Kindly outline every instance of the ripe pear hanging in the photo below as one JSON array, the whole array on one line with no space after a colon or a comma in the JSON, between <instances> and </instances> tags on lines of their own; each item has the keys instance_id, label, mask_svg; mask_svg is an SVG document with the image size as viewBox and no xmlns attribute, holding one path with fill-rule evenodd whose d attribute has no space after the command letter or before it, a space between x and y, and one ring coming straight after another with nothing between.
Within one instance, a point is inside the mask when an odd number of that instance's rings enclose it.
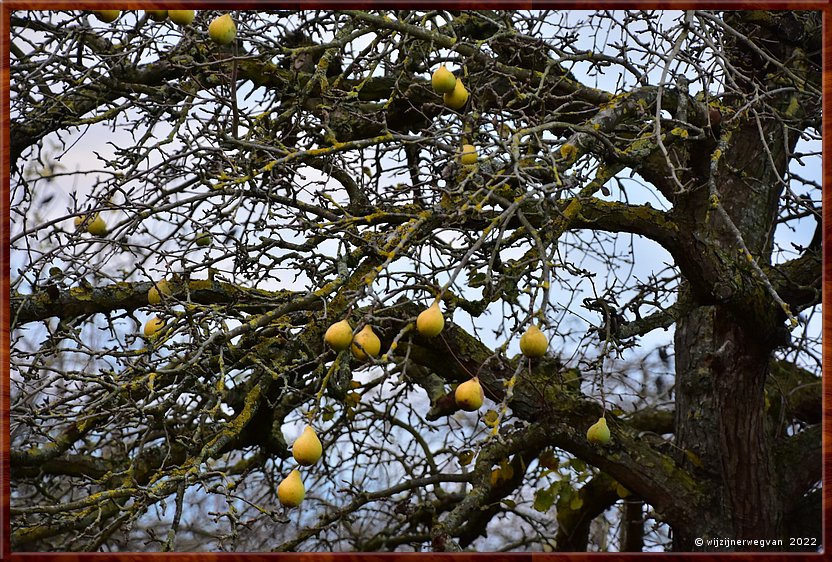
<instances>
[{"instance_id":1,"label":"ripe pear hanging","mask_svg":"<svg viewBox=\"0 0 832 562\"><path fill-rule=\"evenodd\" d=\"M611 438L611 434L604 416L601 418L587 430L587 440L591 443L601 445L605 445L609 443Z\"/></svg>"},{"instance_id":2,"label":"ripe pear hanging","mask_svg":"<svg viewBox=\"0 0 832 562\"><path fill-rule=\"evenodd\" d=\"M461 384L456 388L455 395L455 401L460 408L467 411L476 411L481 407L484 401L484 391L477 377L475 377Z\"/></svg>"},{"instance_id":3,"label":"ripe pear hanging","mask_svg":"<svg viewBox=\"0 0 832 562\"><path fill-rule=\"evenodd\" d=\"M431 306L418 315L416 323L418 332L425 337L435 337L444 329L444 318L437 300Z\"/></svg>"},{"instance_id":4,"label":"ripe pear hanging","mask_svg":"<svg viewBox=\"0 0 832 562\"><path fill-rule=\"evenodd\" d=\"M459 110L463 108L468 100L469 94L463 84L461 79L457 79L453 90L450 92L443 95L444 104L454 110Z\"/></svg>"},{"instance_id":5,"label":"ripe pear hanging","mask_svg":"<svg viewBox=\"0 0 832 562\"><path fill-rule=\"evenodd\" d=\"M149 289L148 294L148 303L151 305L156 305L162 303L162 295L169 296L172 292L167 280L162 279Z\"/></svg>"},{"instance_id":6,"label":"ripe pear hanging","mask_svg":"<svg viewBox=\"0 0 832 562\"><path fill-rule=\"evenodd\" d=\"M195 244L199 247L206 247L210 245L212 241L212 236L210 232L206 231L202 231L197 234L194 239Z\"/></svg>"},{"instance_id":7,"label":"ripe pear hanging","mask_svg":"<svg viewBox=\"0 0 832 562\"><path fill-rule=\"evenodd\" d=\"M476 164L478 159L477 149L474 145L470 144L463 144L460 151L459 155L459 159L461 164L466 166L470 166Z\"/></svg>"},{"instance_id":8,"label":"ripe pear hanging","mask_svg":"<svg viewBox=\"0 0 832 562\"><path fill-rule=\"evenodd\" d=\"M76 217L74 223L76 227L81 226L87 220L86 227L87 232L95 236L102 237L106 235L107 231L107 227L106 223L102 217L96 213L88 221L86 215L83 215Z\"/></svg>"},{"instance_id":9,"label":"ripe pear hanging","mask_svg":"<svg viewBox=\"0 0 832 562\"><path fill-rule=\"evenodd\" d=\"M99 10L97 11L93 11L94 16L100 21L106 23L111 23L117 19L120 15L120 10Z\"/></svg>"},{"instance_id":10,"label":"ripe pear hanging","mask_svg":"<svg viewBox=\"0 0 832 562\"><path fill-rule=\"evenodd\" d=\"M294 459L302 466L309 466L314 464L319 460L322 455L322 444L313 428L307 425L300 437L297 438L293 445L292 450Z\"/></svg>"},{"instance_id":11,"label":"ripe pear hanging","mask_svg":"<svg viewBox=\"0 0 832 562\"><path fill-rule=\"evenodd\" d=\"M536 325L532 324L520 338L520 347L521 351L525 356L535 358L545 355L548 345L548 340Z\"/></svg>"},{"instance_id":12,"label":"ripe pear hanging","mask_svg":"<svg viewBox=\"0 0 832 562\"><path fill-rule=\"evenodd\" d=\"M438 93L443 94L449 93L453 91L457 81L456 77L443 64L433 73L431 81L433 89Z\"/></svg>"},{"instance_id":13,"label":"ripe pear hanging","mask_svg":"<svg viewBox=\"0 0 832 562\"><path fill-rule=\"evenodd\" d=\"M155 316L147 321L144 328L144 333L146 337L153 337L164 327L165 323L159 316Z\"/></svg>"},{"instance_id":14,"label":"ripe pear hanging","mask_svg":"<svg viewBox=\"0 0 832 562\"><path fill-rule=\"evenodd\" d=\"M373 331L371 326L367 324L362 329L353 339L352 348L353 355L358 359L363 360L368 358L368 356L376 357L380 351L381 343L378 337Z\"/></svg>"},{"instance_id":15,"label":"ripe pear hanging","mask_svg":"<svg viewBox=\"0 0 832 562\"><path fill-rule=\"evenodd\" d=\"M347 320L345 319L331 325L327 330L324 337L325 342L333 349L336 351L341 351L346 349L349 347L353 340L352 328Z\"/></svg>"},{"instance_id":16,"label":"ripe pear hanging","mask_svg":"<svg viewBox=\"0 0 832 562\"><path fill-rule=\"evenodd\" d=\"M279 500L282 505L289 508L299 506L305 497L305 489L298 470L293 469L290 473L278 486L277 491Z\"/></svg>"},{"instance_id":17,"label":"ripe pear hanging","mask_svg":"<svg viewBox=\"0 0 832 562\"><path fill-rule=\"evenodd\" d=\"M209 24L208 33L210 38L215 42L219 44L224 45L231 43L235 39L237 31L235 24L230 14L225 14L216 18Z\"/></svg>"},{"instance_id":18,"label":"ripe pear hanging","mask_svg":"<svg viewBox=\"0 0 832 562\"><path fill-rule=\"evenodd\" d=\"M168 16L170 20L178 25L183 26L190 25L195 18L195 10L168 10Z\"/></svg>"}]
</instances>

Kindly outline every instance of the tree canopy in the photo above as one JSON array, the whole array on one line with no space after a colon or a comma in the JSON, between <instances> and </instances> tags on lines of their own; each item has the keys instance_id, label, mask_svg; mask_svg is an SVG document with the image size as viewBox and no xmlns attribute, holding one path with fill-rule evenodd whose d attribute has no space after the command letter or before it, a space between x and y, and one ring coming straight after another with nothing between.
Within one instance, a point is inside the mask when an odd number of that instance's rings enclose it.
<instances>
[{"instance_id":1,"label":"tree canopy","mask_svg":"<svg viewBox=\"0 0 832 562\"><path fill-rule=\"evenodd\" d=\"M793 11L433 11L17 11L10 13L11 315L11 539L13 551L353 551L818 550L821 546L821 185L821 13Z\"/></svg>"}]
</instances>

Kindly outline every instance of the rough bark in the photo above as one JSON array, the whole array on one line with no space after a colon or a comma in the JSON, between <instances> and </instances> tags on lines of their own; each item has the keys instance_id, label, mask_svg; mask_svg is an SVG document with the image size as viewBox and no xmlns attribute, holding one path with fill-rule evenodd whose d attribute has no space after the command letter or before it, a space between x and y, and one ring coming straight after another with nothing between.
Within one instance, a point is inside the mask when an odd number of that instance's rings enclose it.
<instances>
[{"instance_id":1,"label":"rough bark","mask_svg":"<svg viewBox=\"0 0 832 562\"><path fill-rule=\"evenodd\" d=\"M774 347L781 343L784 316L766 291L752 291L742 299L750 305L746 316L726 305L700 306L679 318L675 337L677 386L676 415L676 441L687 466L699 465L713 483L711 508L696 526L674 530L674 549L692 550L694 538L717 534L738 539L783 539L784 504L778 491L778 480L773 461L770 436L766 429L764 388ZM727 147L725 162L711 168L713 184L718 186L720 202L752 256L762 264L770 263L771 242L787 155L797 139L785 136L777 119L763 116L750 116L722 135ZM705 190L685 195L688 224L694 229L694 237L712 240L729 260L742 253L736 234L727 221L710 212ZM762 81L759 67L750 62L757 54L743 43L727 51L734 61L745 66L751 76ZM743 29L763 43L772 41L771 32L754 25ZM761 162L760 148L763 141L768 155Z\"/></svg>"}]
</instances>

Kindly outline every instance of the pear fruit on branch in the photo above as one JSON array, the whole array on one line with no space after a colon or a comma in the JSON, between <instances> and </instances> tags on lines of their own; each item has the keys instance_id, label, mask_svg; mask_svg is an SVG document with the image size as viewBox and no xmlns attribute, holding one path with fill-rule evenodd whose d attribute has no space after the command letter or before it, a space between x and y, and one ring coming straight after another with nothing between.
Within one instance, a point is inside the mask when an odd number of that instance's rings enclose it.
<instances>
[{"instance_id":1,"label":"pear fruit on branch","mask_svg":"<svg viewBox=\"0 0 832 562\"><path fill-rule=\"evenodd\" d=\"M206 247L210 245L212 241L212 236L210 232L206 231L201 231L195 235L194 240L195 244L199 247Z\"/></svg>"},{"instance_id":2,"label":"pear fruit on branch","mask_svg":"<svg viewBox=\"0 0 832 562\"><path fill-rule=\"evenodd\" d=\"M520 348L522 353L526 356L532 358L542 357L545 354L548 347L548 340L536 325L532 324L520 338Z\"/></svg>"},{"instance_id":3,"label":"pear fruit on branch","mask_svg":"<svg viewBox=\"0 0 832 562\"><path fill-rule=\"evenodd\" d=\"M344 319L329 326L325 333L324 340L334 351L342 351L350 347L353 340L353 331L348 321Z\"/></svg>"},{"instance_id":4,"label":"pear fruit on branch","mask_svg":"<svg viewBox=\"0 0 832 562\"><path fill-rule=\"evenodd\" d=\"M446 94L452 92L456 86L457 80L453 73L447 69L443 64L433 74L431 80L432 86L435 91L440 94Z\"/></svg>"},{"instance_id":5,"label":"pear fruit on branch","mask_svg":"<svg viewBox=\"0 0 832 562\"><path fill-rule=\"evenodd\" d=\"M601 445L605 445L609 443L611 438L611 434L608 426L605 417L602 417L587 430L587 440L591 443Z\"/></svg>"},{"instance_id":6,"label":"pear fruit on branch","mask_svg":"<svg viewBox=\"0 0 832 562\"><path fill-rule=\"evenodd\" d=\"M312 426L306 426L301 435L294 443L292 447L293 458L302 466L309 466L314 464L322 457L322 444Z\"/></svg>"},{"instance_id":7,"label":"pear fruit on branch","mask_svg":"<svg viewBox=\"0 0 832 562\"><path fill-rule=\"evenodd\" d=\"M432 305L418 315L416 323L417 330L423 337L435 337L444 329L444 318L441 310L438 301L434 301Z\"/></svg>"},{"instance_id":8,"label":"pear fruit on branch","mask_svg":"<svg viewBox=\"0 0 832 562\"><path fill-rule=\"evenodd\" d=\"M370 356L375 357L379 354L381 346L380 338L373 332L371 325L367 324L362 329L353 339L352 346L352 350L353 354L357 359L364 360Z\"/></svg>"},{"instance_id":9,"label":"pear fruit on branch","mask_svg":"<svg viewBox=\"0 0 832 562\"><path fill-rule=\"evenodd\" d=\"M227 45L234 41L237 32L235 24L230 14L225 14L216 18L209 24L208 33L210 38L216 43L222 45Z\"/></svg>"},{"instance_id":10,"label":"pear fruit on branch","mask_svg":"<svg viewBox=\"0 0 832 562\"><path fill-rule=\"evenodd\" d=\"M165 323L163 319L158 316L154 316L153 318L149 319L146 323L144 327L144 335L149 338L156 336L159 331L164 327Z\"/></svg>"},{"instance_id":11,"label":"pear fruit on branch","mask_svg":"<svg viewBox=\"0 0 832 562\"><path fill-rule=\"evenodd\" d=\"M455 110L459 110L463 108L467 102L470 95L463 84L461 79L457 79L454 87L452 91L444 94L443 99L445 105Z\"/></svg>"},{"instance_id":12,"label":"pear fruit on branch","mask_svg":"<svg viewBox=\"0 0 832 562\"><path fill-rule=\"evenodd\" d=\"M93 12L94 17L100 21L106 23L111 23L118 19L120 15L120 10L98 10Z\"/></svg>"},{"instance_id":13,"label":"pear fruit on branch","mask_svg":"<svg viewBox=\"0 0 832 562\"><path fill-rule=\"evenodd\" d=\"M180 26L186 26L191 24L195 18L195 10L168 10L168 16L172 22Z\"/></svg>"},{"instance_id":14,"label":"pear fruit on branch","mask_svg":"<svg viewBox=\"0 0 832 562\"><path fill-rule=\"evenodd\" d=\"M96 213L90 217L83 215L76 217L74 223L77 228L85 224L87 232L95 236L102 237L107 234L107 225L103 218L97 213Z\"/></svg>"},{"instance_id":15,"label":"pear fruit on branch","mask_svg":"<svg viewBox=\"0 0 832 562\"><path fill-rule=\"evenodd\" d=\"M472 379L461 384L456 388L454 396L457 405L462 409L468 411L476 411L481 407L484 401L484 391L477 377L472 378Z\"/></svg>"},{"instance_id":16,"label":"pear fruit on branch","mask_svg":"<svg viewBox=\"0 0 832 562\"><path fill-rule=\"evenodd\" d=\"M294 468L290 473L278 486L277 491L279 500L282 505L289 508L298 507L302 502L305 496L305 489L299 471Z\"/></svg>"},{"instance_id":17,"label":"pear fruit on branch","mask_svg":"<svg viewBox=\"0 0 832 562\"><path fill-rule=\"evenodd\" d=\"M172 293L169 283L166 279L162 279L154 284L148 291L148 303L151 305L156 305L161 303L163 299L162 295L170 296Z\"/></svg>"},{"instance_id":18,"label":"pear fruit on branch","mask_svg":"<svg viewBox=\"0 0 832 562\"><path fill-rule=\"evenodd\" d=\"M471 144L463 144L460 151L459 156L459 160L462 165L467 166L471 166L476 164L478 159L478 155L477 150L475 146Z\"/></svg>"}]
</instances>

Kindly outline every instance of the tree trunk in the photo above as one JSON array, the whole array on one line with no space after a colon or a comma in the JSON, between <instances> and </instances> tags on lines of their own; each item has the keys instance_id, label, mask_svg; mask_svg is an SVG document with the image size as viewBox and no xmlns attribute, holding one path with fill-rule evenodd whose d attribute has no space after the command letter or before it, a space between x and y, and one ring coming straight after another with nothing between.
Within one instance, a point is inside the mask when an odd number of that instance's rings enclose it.
<instances>
[{"instance_id":1,"label":"tree trunk","mask_svg":"<svg viewBox=\"0 0 832 562\"><path fill-rule=\"evenodd\" d=\"M676 439L680 460L691 470L700 472L716 484L711 493L712 509L702 517L699 527L677 532L674 538L674 550L693 550L696 537L704 538L706 550L708 537L732 539L780 539L784 506L777 492L777 480L772 460L770 443L765 428L765 384L772 352L783 329L783 316L767 291L746 286L742 302L747 309L736 306L737 301L697 306L678 321L675 336L676 366ZM720 163L715 180L721 204L739 232L748 251L762 265L770 263L771 242L785 159L786 140L774 121L764 122L762 126L774 166L759 160L760 132L753 118L731 133L730 154ZM689 195L687 221L696 239L709 241L724 260L739 260L745 256L734 230L709 205L707 188ZM687 283L681 292L694 293ZM755 275L750 269L747 274L751 279Z\"/></svg>"},{"instance_id":2,"label":"tree trunk","mask_svg":"<svg viewBox=\"0 0 832 562\"><path fill-rule=\"evenodd\" d=\"M701 527L674 535L674 550L691 550L695 539L713 537L744 539L780 538L783 509L775 487L777 479L773 469L765 426L764 385L768 371L769 351L758 344L753 334L743 328L722 307L701 307L679 322L676 333L677 407L677 442L686 463L694 470L699 469L710 474L718 488L713 490L713 509L702 516Z\"/></svg>"}]
</instances>

